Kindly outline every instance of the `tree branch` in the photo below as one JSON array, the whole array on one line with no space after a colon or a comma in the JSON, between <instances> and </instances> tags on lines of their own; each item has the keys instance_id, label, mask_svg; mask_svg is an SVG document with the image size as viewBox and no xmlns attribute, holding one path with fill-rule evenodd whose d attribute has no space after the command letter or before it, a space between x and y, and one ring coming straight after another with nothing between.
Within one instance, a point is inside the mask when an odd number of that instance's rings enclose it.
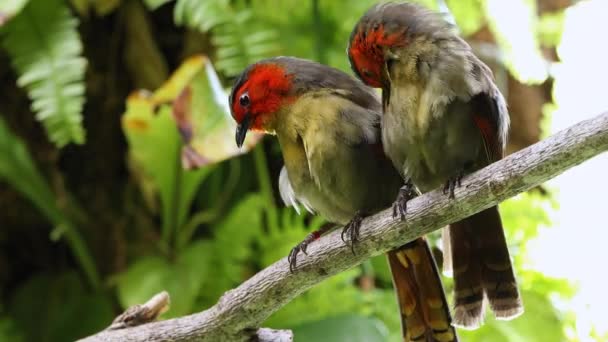
<instances>
[{"instance_id":1,"label":"tree branch","mask_svg":"<svg viewBox=\"0 0 608 342\"><path fill-rule=\"evenodd\" d=\"M291 275L286 257L258 273L238 287L225 293L216 305L202 312L179 318L156 322L119 330L103 331L83 341L188 341L192 340L209 341L247 341L264 320L298 295L331 276L357 265L369 258L386 252L453 222L460 220L534 187L595 156L608 149L608 112L596 117L573 126L464 178L461 186L455 190L456 200L451 200L440 191L434 191L423 195L409 202L406 221L393 220L391 210L387 209L363 221L360 233L360 240L356 246L356 255L341 241L339 231L333 232L309 246L308 256L300 258L296 272Z\"/></svg>"}]
</instances>

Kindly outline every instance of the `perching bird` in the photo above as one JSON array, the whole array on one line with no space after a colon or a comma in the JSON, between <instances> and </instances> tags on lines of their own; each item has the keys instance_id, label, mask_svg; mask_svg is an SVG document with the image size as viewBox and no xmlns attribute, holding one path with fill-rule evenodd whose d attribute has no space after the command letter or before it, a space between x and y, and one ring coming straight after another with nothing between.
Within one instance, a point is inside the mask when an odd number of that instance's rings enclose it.
<instances>
[{"instance_id":1,"label":"perching bird","mask_svg":"<svg viewBox=\"0 0 608 342\"><path fill-rule=\"evenodd\" d=\"M334 223L350 227L351 241L353 245L362 215L372 214L391 205L402 179L383 152L380 140L380 125L381 106L372 89L365 86L358 80L338 70L310 61L289 57L278 57L261 61L246 68L235 83L230 96L230 108L237 123L236 142L240 147L248 130L262 131L277 136L283 154L285 166L280 175L280 188L282 197L288 205L302 204ZM426 241L418 239L388 254L401 311L405 341L455 341L456 337L438 273ZM298 252L306 249L306 245L320 237L321 232L314 232L290 253L290 266L294 267Z\"/></svg>"},{"instance_id":2,"label":"perching bird","mask_svg":"<svg viewBox=\"0 0 608 342\"><path fill-rule=\"evenodd\" d=\"M460 185L463 176L502 158L509 124L509 118L504 99L494 83L491 70L473 54L470 47L439 14L413 3L386 3L376 5L367 11L353 29L347 50L353 71L368 85L382 89L383 114L382 123L382 139L385 152L401 172L406 184L401 190L408 190L412 183L424 193L444 185L444 191L454 197L454 188ZM454 318L455 324L467 328L476 328L483 322L485 296L498 319L510 319L522 314L523 308L507 247L498 208L495 206L449 226L449 238L454 279L455 305ZM401 193L394 206L394 214L404 217L408 198Z\"/></svg>"}]
</instances>

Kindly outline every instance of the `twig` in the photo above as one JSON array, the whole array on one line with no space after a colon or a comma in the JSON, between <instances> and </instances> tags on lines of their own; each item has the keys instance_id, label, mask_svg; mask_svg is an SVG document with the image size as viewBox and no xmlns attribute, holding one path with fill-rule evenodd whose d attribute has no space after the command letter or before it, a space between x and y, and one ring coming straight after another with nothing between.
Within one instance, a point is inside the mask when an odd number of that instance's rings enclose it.
<instances>
[{"instance_id":1,"label":"twig","mask_svg":"<svg viewBox=\"0 0 608 342\"><path fill-rule=\"evenodd\" d=\"M168 292L164 291L154 296L144 304L135 305L130 307L120 315L116 317L112 323L106 330L117 330L140 325L151 322L157 319L159 315L165 312L169 309L170 299Z\"/></svg>"}]
</instances>

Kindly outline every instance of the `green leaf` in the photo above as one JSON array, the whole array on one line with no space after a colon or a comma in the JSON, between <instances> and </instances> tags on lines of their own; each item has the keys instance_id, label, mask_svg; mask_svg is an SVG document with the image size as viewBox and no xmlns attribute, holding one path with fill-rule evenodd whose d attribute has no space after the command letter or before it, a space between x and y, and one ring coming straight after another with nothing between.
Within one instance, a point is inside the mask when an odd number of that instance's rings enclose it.
<instances>
[{"instance_id":1,"label":"green leaf","mask_svg":"<svg viewBox=\"0 0 608 342\"><path fill-rule=\"evenodd\" d=\"M186 168L197 168L221 161L247 152L257 144L261 138L261 134L249 133L242 148L237 147L234 141L234 133L236 129L236 124L230 113L228 101L229 94L225 92L213 67L207 58L200 56L195 56L186 61L181 68L191 68L194 73L188 84L183 89L174 101L173 108L173 114L176 119L183 141L186 145L182 152L182 162ZM179 69L176 74L180 73Z\"/></svg>"},{"instance_id":2,"label":"green leaf","mask_svg":"<svg viewBox=\"0 0 608 342\"><path fill-rule=\"evenodd\" d=\"M154 104L145 96L139 94L130 96L127 102L127 111L123 117L123 126L130 148L130 153L136 164L145 176L144 182L152 183L159 194L162 207L162 235L165 242L169 245L173 235L184 222L195 192L201 182L208 173L207 168L194 171L186 171L182 169L180 156L181 146L180 138L171 113L170 107L166 105L161 106L156 115L154 111Z\"/></svg>"},{"instance_id":3,"label":"green leaf","mask_svg":"<svg viewBox=\"0 0 608 342\"><path fill-rule=\"evenodd\" d=\"M483 10L483 0L445 0L450 10L462 35L466 37L478 31L486 23L485 18L485 14Z\"/></svg>"},{"instance_id":4,"label":"green leaf","mask_svg":"<svg viewBox=\"0 0 608 342\"><path fill-rule=\"evenodd\" d=\"M246 197L221 221L214 226L214 238L210 240L199 240L190 244L181 251L175 262L170 262L160 256L150 256L140 259L117 277L119 301L124 308L144 302L160 291L167 290L171 297L171 308L167 314L171 317L183 315L215 303L221 294L242 282L248 265L254 256L254 237L262 233L262 210L263 204L259 195L251 195Z\"/></svg>"},{"instance_id":5,"label":"green leaf","mask_svg":"<svg viewBox=\"0 0 608 342\"><path fill-rule=\"evenodd\" d=\"M195 301L201 289L205 279L213 279L211 266L212 253L211 244L207 241L199 241L189 245L178 258L174 264L161 257L153 256L141 258L117 278L119 300L123 309L138 304L144 303L154 295L164 290L170 294L171 306L166 316L171 317L177 317L193 312Z\"/></svg>"},{"instance_id":6,"label":"green leaf","mask_svg":"<svg viewBox=\"0 0 608 342\"><path fill-rule=\"evenodd\" d=\"M266 234L257 236L258 242L263 252L260 258L262 266L266 267L289 254L292 248L302 241L309 233L318 229L325 223L325 220L319 216L314 216L308 225L305 220L309 216L305 214L299 215L293 208L289 207L278 211L280 218L280 229L275 230L271 230Z\"/></svg>"},{"instance_id":7,"label":"green leaf","mask_svg":"<svg viewBox=\"0 0 608 342\"><path fill-rule=\"evenodd\" d=\"M45 216L51 222L57 227L68 243L74 255L83 269L93 287L97 288L100 282L95 265L86 245L76 227L60 208L53 192L33 161L22 140L14 136L0 116L0 179L7 182L34 204Z\"/></svg>"},{"instance_id":8,"label":"green leaf","mask_svg":"<svg viewBox=\"0 0 608 342\"><path fill-rule=\"evenodd\" d=\"M373 268L374 276L380 279L383 283L388 284L392 284L392 277L390 269L388 264L386 255L380 255L370 259Z\"/></svg>"},{"instance_id":9,"label":"green leaf","mask_svg":"<svg viewBox=\"0 0 608 342\"><path fill-rule=\"evenodd\" d=\"M55 205L55 197L49 186L37 168L28 151L23 141L13 134L9 129L2 118L0 116L0 178L6 181L14 187L31 201L43 213L52 221L56 224L62 224L65 220L62 214Z\"/></svg>"},{"instance_id":10,"label":"green leaf","mask_svg":"<svg viewBox=\"0 0 608 342\"><path fill-rule=\"evenodd\" d=\"M401 324L401 318L396 295L396 294L392 287L384 289L378 288L363 293L363 297L365 305L358 312L370 317L375 317L381 320L385 324L388 329L389 335L386 341L402 341Z\"/></svg>"},{"instance_id":11,"label":"green leaf","mask_svg":"<svg viewBox=\"0 0 608 342\"><path fill-rule=\"evenodd\" d=\"M564 29L564 24L566 16L565 10L553 13L546 13L541 16L538 23L539 29L539 38L540 42L547 46L557 46L561 41Z\"/></svg>"},{"instance_id":12,"label":"green leaf","mask_svg":"<svg viewBox=\"0 0 608 342\"><path fill-rule=\"evenodd\" d=\"M383 342L387 340L388 331L385 325L378 319L355 315L343 315L345 316L334 317L308 323L298 326L293 329L295 340L303 342L309 341L356 342L375 342L373 341Z\"/></svg>"},{"instance_id":13,"label":"green leaf","mask_svg":"<svg viewBox=\"0 0 608 342\"><path fill-rule=\"evenodd\" d=\"M263 234L263 224L262 217L264 204L260 194L250 194L245 197L228 213L226 217L213 227L212 253L210 257L211 269L213 269L213 277L205 277L202 287L206 290L202 294L205 303L210 304L214 303L222 293L241 283L247 273L247 267L254 257L254 244L256 237Z\"/></svg>"},{"instance_id":14,"label":"green leaf","mask_svg":"<svg viewBox=\"0 0 608 342\"><path fill-rule=\"evenodd\" d=\"M355 280L361 273L359 268L355 268L344 272L327 279L296 298L271 316L264 324L277 328L291 328L300 324L306 323L330 317L353 313L361 313L366 306L366 302L362 292L355 285Z\"/></svg>"},{"instance_id":15,"label":"green leaf","mask_svg":"<svg viewBox=\"0 0 608 342\"><path fill-rule=\"evenodd\" d=\"M547 213L551 206L551 201L538 194L527 192L509 199L500 205L501 216L505 230L505 234L510 247L511 255L514 256L514 262L518 268L522 268L527 261L527 255L525 249L525 243L536 237L540 228L551 226L551 222Z\"/></svg>"},{"instance_id":16,"label":"green leaf","mask_svg":"<svg viewBox=\"0 0 608 342\"><path fill-rule=\"evenodd\" d=\"M174 10L174 20L177 25L184 25L205 32L210 30L221 23L229 21L232 14L230 9L228 0L209 0L205 1L195 0L177 0Z\"/></svg>"},{"instance_id":17,"label":"green leaf","mask_svg":"<svg viewBox=\"0 0 608 342\"><path fill-rule=\"evenodd\" d=\"M12 318L5 316L0 316L0 341L23 342L25 341L24 333L20 331L18 326Z\"/></svg>"},{"instance_id":18,"label":"green leaf","mask_svg":"<svg viewBox=\"0 0 608 342\"><path fill-rule=\"evenodd\" d=\"M118 276L117 281L118 298L122 307L125 308L138 304L144 303L154 295L166 289L167 284L165 282L171 279L171 266L167 260L158 256L145 257L140 258L125 271Z\"/></svg>"},{"instance_id":19,"label":"green leaf","mask_svg":"<svg viewBox=\"0 0 608 342\"><path fill-rule=\"evenodd\" d=\"M87 293L79 277L74 273L70 272L59 275L38 275L31 278L18 288L10 301L9 312L14 319L15 323L26 336L28 341L72 341L99 331L109 325L113 317L112 302L102 294Z\"/></svg>"},{"instance_id":20,"label":"green leaf","mask_svg":"<svg viewBox=\"0 0 608 342\"><path fill-rule=\"evenodd\" d=\"M10 20L12 18L18 14L28 2L30 0L3 0L0 4L0 27Z\"/></svg>"},{"instance_id":21,"label":"green leaf","mask_svg":"<svg viewBox=\"0 0 608 342\"><path fill-rule=\"evenodd\" d=\"M85 139L81 113L83 106L85 85L83 81L86 63L85 59L81 57L82 45L77 30L78 20L72 16L69 10L61 0L35 0L28 3L17 17L6 25L2 42L11 57L11 63L19 75L18 85L27 89L37 119L43 122L50 140L60 147L72 142L78 144L84 143Z\"/></svg>"},{"instance_id":22,"label":"green leaf","mask_svg":"<svg viewBox=\"0 0 608 342\"><path fill-rule=\"evenodd\" d=\"M163 239L169 246L184 224L195 193L203 179L209 174L209 168L187 171L183 169L205 166L244 153L248 149L238 150L232 138L235 124L227 111L225 103L227 96L220 86L216 75L207 58L203 56L195 56L185 61L173 74L167 82L152 94L141 92L131 95L127 101L127 110L123 118L123 128L129 143L131 156L146 177L142 181L153 185L160 195L163 225L162 232ZM256 137L252 135L248 140L247 146L253 146Z\"/></svg>"}]
</instances>

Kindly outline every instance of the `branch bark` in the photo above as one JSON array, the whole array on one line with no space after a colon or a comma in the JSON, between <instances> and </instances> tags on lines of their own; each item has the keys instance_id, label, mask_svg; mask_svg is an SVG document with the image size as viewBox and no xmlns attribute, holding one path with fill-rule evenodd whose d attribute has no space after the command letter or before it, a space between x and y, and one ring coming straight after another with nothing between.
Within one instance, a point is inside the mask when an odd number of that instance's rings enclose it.
<instances>
[{"instance_id":1,"label":"branch bark","mask_svg":"<svg viewBox=\"0 0 608 342\"><path fill-rule=\"evenodd\" d=\"M291 275L286 257L258 273L235 289L226 292L214 306L202 312L179 318L156 322L119 330L103 331L82 341L243 341L249 340L264 320L301 293L331 276L357 265L371 257L388 251L453 222L464 218L534 187L603 152L608 150L608 112L575 125L464 178L461 186L455 190L456 200L451 200L439 190L425 194L409 202L406 221L393 220L391 210L387 209L364 220L360 232L360 240L356 247L356 255L341 241L339 231L335 231L309 246L308 256L301 256L295 273Z\"/></svg>"}]
</instances>

